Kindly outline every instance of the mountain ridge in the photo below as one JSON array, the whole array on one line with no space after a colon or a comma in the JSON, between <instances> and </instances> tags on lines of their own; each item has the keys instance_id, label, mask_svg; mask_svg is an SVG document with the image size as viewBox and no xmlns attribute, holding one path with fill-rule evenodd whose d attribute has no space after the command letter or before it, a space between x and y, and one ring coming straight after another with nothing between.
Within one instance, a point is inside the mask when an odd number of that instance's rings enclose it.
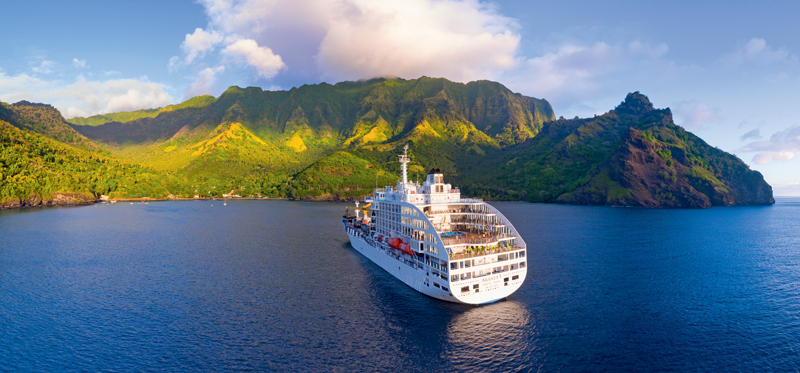
<instances>
[{"instance_id":1,"label":"mountain ridge","mask_svg":"<svg viewBox=\"0 0 800 373\"><path fill-rule=\"evenodd\" d=\"M185 196L218 194L216 190L243 190L272 197L318 200L353 199L370 192L376 180L394 182L399 171L396 158L404 144L412 145L411 177L422 178L429 167L441 168L466 194L491 199L623 206L682 207L774 203L770 186L738 158L713 147L673 123L670 109L656 109L647 97L635 91L610 112L593 118L556 119L548 101L515 94L497 82L483 81L456 84L445 79L424 77L412 80L380 78L357 82L306 85L286 91L267 91L254 87L231 87L217 98L205 96L143 114L120 113L80 119L94 125L66 125L110 157L132 164L138 164L175 180L169 194ZM96 123L111 118L117 121Z\"/></svg>"}]
</instances>

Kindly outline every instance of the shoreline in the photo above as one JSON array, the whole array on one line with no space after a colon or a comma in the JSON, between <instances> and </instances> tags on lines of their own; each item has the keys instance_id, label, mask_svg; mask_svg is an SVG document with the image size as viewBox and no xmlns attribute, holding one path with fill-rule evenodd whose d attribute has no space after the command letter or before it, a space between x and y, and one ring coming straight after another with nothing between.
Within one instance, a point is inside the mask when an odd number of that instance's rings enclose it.
<instances>
[{"instance_id":1,"label":"shoreline","mask_svg":"<svg viewBox=\"0 0 800 373\"><path fill-rule=\"evenodd\" d=\"M243 197L233 198L160 198L141 197L137 198L123 198L103 200L98 199L94 200L58 199L53 199L45 201L40 200L32 204L25 200L20 200L16 203L9 204L7 200L0 204L0 210L19 210L43 207L73 207L86 206L104 203L112 204L118 202L149 202L184 201L211 201L244 200L277 201L316 202L353 202L357 199L304 199ZM581 204L577 204L554 202L534 202L518 200L483 200L492 203L498 202L537 203L560 205L588 206L601 207L626 208L663 209L704 209L714 207L745 207L774 206L775 203L769 204L759 204L713 205L709 207L657 207L635 206L605 205Z\"/></svg>"}]
</instances>

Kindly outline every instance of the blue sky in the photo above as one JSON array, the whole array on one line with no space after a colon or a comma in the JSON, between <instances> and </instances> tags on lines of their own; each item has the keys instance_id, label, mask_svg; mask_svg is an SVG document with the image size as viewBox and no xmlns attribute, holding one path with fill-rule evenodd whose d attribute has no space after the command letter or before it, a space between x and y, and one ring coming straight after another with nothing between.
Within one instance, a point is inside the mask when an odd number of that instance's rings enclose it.
<instances>
[{"instance_id":1,"label":"blue sky","mask_svg":"<svg viewBox=\"0 0 800 373\"><path fill-rule=\"evenodd\" d=\"M0 101L28 100L53 104L69 117L164 106L200 94L218 95L230 85L285 89L300 85L383 76L439 76L458 81L487 79L501 82L516 92L549 100L560 117L589 116L610 110L634 90L648 95L656 107L671 107L675 121L713 145L735 154L766 177L777 195L800 195L800 114L795 108L800 98L800 39L795 15L800 14L800 3L787 1L764 2L682 1L548 1L316 0L275 1L255 0L206 0L198 1L77 1L73 2L35 1L4 3L4 20L0 25Z\"/></svg>"}]
</instances>

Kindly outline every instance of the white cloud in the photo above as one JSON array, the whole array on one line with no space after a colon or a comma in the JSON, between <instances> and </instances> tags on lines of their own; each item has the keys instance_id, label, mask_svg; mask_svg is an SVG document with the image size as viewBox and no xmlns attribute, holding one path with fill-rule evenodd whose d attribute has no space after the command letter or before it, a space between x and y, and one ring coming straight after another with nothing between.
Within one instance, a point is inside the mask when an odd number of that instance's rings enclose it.
<instances>
[{"instance_id":1,"label":"white cloud","mask_svg":"<svg viewBox=\"0 0 800 373\"><path fill-rule=\"evenodd\" d=\"M772 135L769 140L765 140L753 142L738 150L741 152L760 152L753 157L753 162L759 164L775 161L787 161L793 158L795 152L800 152L800 126L794 126L782 131L778 132Z\"/></svg>"},{"instance_id":2,"label":"white cloud","mask_svg":"<svg viewBox=\"0 0 800 373\"><path fill-rule=\"evenodd\" d=\"M763 152L757 154L753 157L752 161L757 164L764 164L769 162L778 161L787 161L793 158L794 154L791 152Z\"/></svg>"},{"instance_id":3,"label":"white cloud","mask_svg":"<svg viewBox=\"0 0 800 373\"><path fill-rule=\"evenodd\" d=\"M31 70L35 73L48 74L52 73L57 65L55 62L46 60L42 61L40 65L32 68Z\"/></svg>"},{"instance_id":4,"label":"white cloud","mask_svg":"<svg viewBox=\"0 0 800 373\"><path fill-rule=\"evenodd\" d=\"M750 139L754 139L757 140L763 138L760 134L760 128L756 128L744 134L740 137L742 141Z\"/></svg>"},{"instance_id":5,"label":"white cloud","mask_svg":"<svg viewBox=\"0 0 800 373\"><path fill-rule=\"evenodd\" d=\"M223 51L224 54L235 58L242 57L246 60L248 64L256 68L260 76L266 79L272 78L279 70L283 69L285 65L280 56L273 53L271 49L267 47L260 47L257 42L251 39L242 39L234 42L226 47Z\"/></svg>"},{"instance_id":6,"label":"white cloud","mask_svg":"<svg viewBox=\"0 0 800 373\"><path fill-rule=\"evenodd\" d=\"M216 74L225 71L225 66L219 66L215 68L206 68L200 71L196 79L183 97L184 100L201 95L211 94L213 87L217 81Z\"/></svg>"},{"instance_id":7,"label":"white cloud","mask_svg":"<svg viewBox=\"0 0 800 373\"><path fill-rule=\"evenodd\" d=\"M44 80L32 75L24 74L10 76L0 73L0 100L6 102L16 102L22 100L52 104L61 111L66 118L122 111L127 111L164 106L173 102L172 98L165 90L166 86L148 81L144 78L136 79L114 79L102 81L87 80L84 76L80 75L71 84L60 80Z\"/></svg>"},{"instance_id":8,"label":"white cloud","mask_svg":"<svg viewBox=\"0 0 800 373\"><path fill-rule=\"evenodd\" d=\"M796 57L792 55L784 48L775 49L767 45L766 40L761 38L753 38L746 43L739 45L736 50L722 57L722 62L728 65L737 66L745 64L758 64L763 65L784 62L796 62Z\"/></svg>"},{"instance_id":9,"label":"white cloud","mask_svg":"<svg viewBox=\"0 0 800 373\"><path fill-rule=\"evenodd\" d=\"M87 61L85 60L80 60L76 58L73 58L72 62L74 67L79 68L88 68Z\"/></svg>"},{"instance_id":10,"label":"white cloud","mask_svg":"<svg viewBox=\"0 0 800 373\"><path fill-rule=\"evenodd\" d=\"M638 66L637 70L649 74L647 79L656 79L661 72L663 65L661 57L669 50L666 44L652 45L638 41L626 45L622 44L615 45L599 42L589 46L572 44L564 44L556 50L537 57L524 59L518 68L508 70L502 77L511 89L531 96L547 98L554 106L563 101L572 102L601 97L616 84L618 74L627 74L632 65ZM631 91L636 89L625 87Z\"/></svg>"},{"instance_id":11,"label":"white cloud","mask_svg":"<svg viewBox=\"0 0 800 373\"><path fill-rule=\"evenodd\" d=\"M520 39L519 34L513 32L511 19L503 17L476 1L440 1L415 0L407 1L354 2L356 9L341 11L333 17L319 48L316 60L323 77L335 80L369 78L377 76L397 76L407 78L416 78L423 75L446 77L458 81L466 81L496 77L500 71L513 67L516 63L515 55Z\"/></svg>"},{"instance_id":12,"label":"white cloud","mask_svg":"<svg viewBox=\"0 0 800 373\"><path fill-rule=\"evenodd\" d=\"M654 46L640 41L635 41L628 44L628 51L630 55L640 55L645 56L652 59L660 58L667 53L669 49L667 45L663 43Z\"/></svg>"},{"instance_id":13,"label":"white cloud","mask_svg":"<svg viewBox=\"0 0 800 373\"><path fill-rule=\"evenodd\" d=\"M660 82L686 72L684 67L677 66L663 58L670 50L666 44L634 40L627 43L608 44L603 42L563 44L532 58L519 55L520 38L519 26L514 19L500 14L496 5L478 0L300 0L290 1L238 0L200 0L210 20L205 30L215 30L224 37L220 63L229 64L234 51L244 46L244 40L251 40L247 49L268 48L267 59L248 58L248 63L257 67L262 78L270 79L279 73L292 75L293 79L330 81L355 80L382 76L414 79L422 76L441 77L462 82L483 79L502 81L512 90L528 95L547 98L553 105L565 101L572 105L586 100L605 99L609 93L623 94L641 87L620 87L620 83L635 80ZM277 68L277 56L285 67ZM269 61L260 67L254 61Z\"/></svg>"},{"instance_id":14,"label":"white cloud","mask_svg":"<svg viewBox=\"0 0 800 373\"><path fill-rule=\"evenodd\" d=\"M223 41L224 35L214 30L207 32L200 28L196 28L193 34L186 34L185 39L181 46L186 54L186 64L190 63L198 56L202 57L207 52L213 49L215 46Z\"/></svg>"},{"instance_id":15,"label":"white cloud","mask_svg":"<svg viewBox=\"0 0 800 373\"><path fill-rule=\"evenodd\" d=\"M177 56L174 56L169 59L168 66L168 71L171 73L177 70L181 63L181 59Z\"/></svg>"},{"instance_id":16,"label":"white cloud","mask_svg":"<svg viewBox=\"0 0 800 373\"><path fill-rule=\"evenodd\" d=\"M690 129L699 127L709 122L718 121L720 118L716 111L705 104L694 101L681 101L672 109L676 117L676 123Z\"/></svg>"},{"instance_id":17,"label":"white cloud","mask_svg":"<svg viewBox=\"0 0 800 373\"><path fill-rule=\"evenodd\" d=\"M520 38L513 20L497 13L493 6L474 0L451 1L415 0L388 0L379 2L364 0L301 0L289 2L270 2L255 0L203 0L210 19L209 28L246 40L251 40L257 45L270 51L264 58L255 58L261 76L268 77L274 75L277 56L290 70L318 74L321 78L336 80L369 78L377 76L393 76L416 78L422 75L440 76L459 81L496 78L502 70L513 67L517 61L515 55ZM242 40L236 40L224 50L231 52L243 48Z\"/></svg>"}]
</instances>

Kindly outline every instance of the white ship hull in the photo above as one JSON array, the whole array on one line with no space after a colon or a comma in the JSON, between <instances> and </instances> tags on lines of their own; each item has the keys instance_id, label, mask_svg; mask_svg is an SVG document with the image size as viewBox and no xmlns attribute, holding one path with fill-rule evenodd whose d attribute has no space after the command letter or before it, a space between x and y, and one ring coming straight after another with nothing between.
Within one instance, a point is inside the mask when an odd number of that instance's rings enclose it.
<instances>
[{"instance_id":1,"label":"white ship hull","mask_svg":"<svg viewBox=\"0 0 800 373\"><path fill-rule=\"evenodd\" d=\"M357 251L410 287L433 298L457 303L474 304L485 304L503 299L515 292L525 280L527 271L526 244L509 220L497 209L479 199L461 198L459 189L445 183L441 170L431 169L423 184L408 181L407 165L410 161L407 144L400 158L401 178L396 187L377 188L362 208L357 201L354 207L347 207L342 222L352 245ZM352 208L356 215L348 214Z\"/></svg>"},{"instance_id":2,"label":"white ship hull","mask_svg":"<svg viewBox=\"0 0 800 373\"><path fill-rule=\"evenodd\" d=\"M376 246L366 241L362 232L345 226L352 247L357 251L402 282L419 292L434 298L451 302L477 305L490 303L504 299L517 290L525 280L527 270L525 268L452 283L439 277L432 275L430 271L425 269L426 265L415 263L412 259L405 257L405 261L401 260L405 256L401 254L396 257L389 253L395 253L389 248L381 249L381 244L371 240ZM469 292L462 292L463 287L469 287ZM477 283L479 287L477 292L474 287ZM444 277L448 277L445 273Z\"/></svg>"}]
</instances>

